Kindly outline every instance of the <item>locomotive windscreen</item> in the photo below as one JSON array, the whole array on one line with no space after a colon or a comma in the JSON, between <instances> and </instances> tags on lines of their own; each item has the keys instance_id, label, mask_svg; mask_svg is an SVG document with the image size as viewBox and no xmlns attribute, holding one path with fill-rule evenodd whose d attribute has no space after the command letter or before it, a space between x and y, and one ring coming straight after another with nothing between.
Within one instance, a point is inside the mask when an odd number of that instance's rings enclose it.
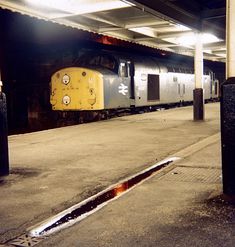
<instances>
[{"instance_id":1,"label":"locomotive windscreen","mask_svg":"<svg viewBox=\"0 0 235 247\"><path fill-rule=\"evenodd\" d=\"M104 54L85 54L87 55L83 55L78 61L78 65L81 67L100 67L108 69L114 71L112 72L117 72L117 63L115 59L111 56Z\"/></svg>"}]
</instances>

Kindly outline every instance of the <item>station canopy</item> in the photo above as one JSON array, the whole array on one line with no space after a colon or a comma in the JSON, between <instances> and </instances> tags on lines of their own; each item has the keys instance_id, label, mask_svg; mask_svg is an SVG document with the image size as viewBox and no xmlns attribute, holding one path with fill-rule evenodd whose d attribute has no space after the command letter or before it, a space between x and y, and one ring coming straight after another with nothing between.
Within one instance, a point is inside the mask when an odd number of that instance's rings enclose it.
<instances>
[{"instance_id":1,"label":"station canopy","mask_svg":"<svg viewBox=\"0 0 235 247\"><path fill-rule=\"evenodd\" d=\"M126 0L27 0L0 0L0 7L6 9L30 16L79 29L88 31L151 47L180 54L194 56L195 38L195 32L200 31L203 38L204 58L215 61L225 61L226 57L225 32L225 12L226 0Z\"/></svg>"}]
</instances>

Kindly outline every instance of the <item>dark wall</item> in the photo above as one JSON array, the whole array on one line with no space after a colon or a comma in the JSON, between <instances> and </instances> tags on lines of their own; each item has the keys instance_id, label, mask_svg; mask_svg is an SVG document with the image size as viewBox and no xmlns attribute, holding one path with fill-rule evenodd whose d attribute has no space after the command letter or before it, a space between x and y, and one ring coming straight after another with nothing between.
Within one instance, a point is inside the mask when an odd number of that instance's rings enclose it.
<instances>
[{"instance_id":1,"label":"dark wall","mask_svg":"<svg viewBox=\"0 0 235 247\"><path fill-rule=\"evenodd\" d=\"M87 36L87 32L81 33L73 29L40 20L4 10L0 10L0 34L1 40L0 59L2 74L2 81L5 83L3 89L7 96L8 108L9 133L16 133L49 128L56 126L56 113L52 112L49 101L50 92L49 85L51 75L58 69L66 66L70 66L77 57L81 49L87 46L94 46L86 42Z\"/></svg>"}]
</instances>

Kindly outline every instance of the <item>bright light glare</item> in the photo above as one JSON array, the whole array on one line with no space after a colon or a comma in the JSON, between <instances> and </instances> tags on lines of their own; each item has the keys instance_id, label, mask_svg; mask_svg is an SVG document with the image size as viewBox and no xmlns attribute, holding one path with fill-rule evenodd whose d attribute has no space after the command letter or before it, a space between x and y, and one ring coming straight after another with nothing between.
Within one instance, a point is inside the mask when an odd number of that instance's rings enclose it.
<instances>
[{"instance_id":1,"label":"bright light glare","mask_svg":"<svg viewBox=\"0 0 235 247\"><path fill-rule=\"evenodd\" d=\"M185 26L180 24L176 24L176 26L175 26L178 31L187 31L191 30L191 29Z\"/></svg>"},{"instance_id":2,"label":"bright light glare","mask_svg":"<svg viewBox=\"0 0 235 247\"><path fill-rule=\"evenodd\" d=\"M202 43L205 44L211 43L218 42L221 40L214 35L209 33L204 33L202 36Z\"/></svg>"},{"instance_id":3,"label":"bright light glare","mask_svg":"<svg viewBox=\"0 0 235 247\"><path fill-rule=\"evenodd\" d=\"M177 38L177 43L183 46L190 46L195 45L196 41L196 35L194 34L189 34L191 35L180 36L182 37ZM205 44L212 43L220 41L220 39L218 39L215 35L208 33L204 33L201 35L202 41L202 43Z\"/></svg>"},{"instance_id":4,"label":"bright light glare","mask_svg":"<svg viewBox=\"0 0 235 247\"><path fill-rule=\"evenodd\" d=\"M105 11L105 10L122 8L129 7L130 5L121 1L117 0L25 0L29 3L38 6L56 9L59 10L71 13L72 14L80 14L91 13L101 11Z\"/></svg>"}]
</instances>

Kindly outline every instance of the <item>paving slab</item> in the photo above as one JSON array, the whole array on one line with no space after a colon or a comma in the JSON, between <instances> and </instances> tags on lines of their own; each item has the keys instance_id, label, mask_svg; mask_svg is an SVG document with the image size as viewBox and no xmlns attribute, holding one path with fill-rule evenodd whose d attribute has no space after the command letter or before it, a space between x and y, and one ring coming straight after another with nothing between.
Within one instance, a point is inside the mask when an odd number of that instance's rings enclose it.
<instances>
[{"instance_id":1,"label":"paving slab","mask_svg":"<svg viewBox=\"0 0 235 247\"><path fill-rule=\"evenodd\" d=\"M221 195L221 170L217 163L214 167L210 166L214 159L214 155L212 151L221 144L217 141L192 155L180 160L170 167L168 167L165 173L160 172L146 181L142 183L129 192L82 221L58 233L39 243L38 247L51 246L59 246L104 247L108 246L123 247L133 246L184 247L192 246L215 247L233 247L235 244L234 224L235 218L234 206L227 204L218 197ZM196 155L198 159L197 162L193 162ZM198 157L206 157L208 158L200 160Z\"/></svg>"},{"instance_id":2,"label":"paving slab","mask_svg":"<svg viewBox=\"0 0 235 247\"><path fill-rule=\"evenodd\" d=\"M214 141L219 131L219 103L206 104L206 120L201 122L192 122L192 107L177 108L169 110L129 116L98 122L55 129L20 135L9 136L9 143L11 172L9 177L0 178L0 190L2 198L0 205L0 243L19 235L29 227L70 206L83 200L114 183L120 180L146 168L160 160L173 154L181 152L187 147L191 147L191 154L197 152L198 148L194 148L197 143L211 137ZM209 140L206 146L211 145Z\"/></svg>"}]
</instances>

